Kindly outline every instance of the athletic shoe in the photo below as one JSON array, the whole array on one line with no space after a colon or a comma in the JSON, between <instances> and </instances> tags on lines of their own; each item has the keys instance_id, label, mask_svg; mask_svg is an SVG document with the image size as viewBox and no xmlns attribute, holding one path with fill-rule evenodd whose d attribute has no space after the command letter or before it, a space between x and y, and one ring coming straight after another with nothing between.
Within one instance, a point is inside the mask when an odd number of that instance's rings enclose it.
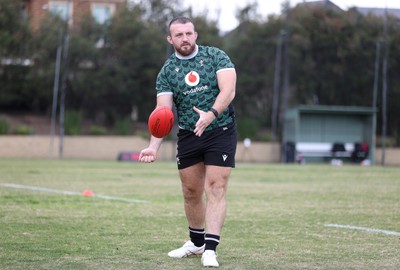
<instances>
[{"instance_id":1,"label":"athletic shoe","mask_svg":"<svg viewBox=\"0 0 400 270\"><path fill-rule=\"evenodd\" d=\"M219 264L216 258L217 256L216 252L212 250L205 250L203 254L201 260L203 266L206 267L219 267Z\"/></svg>"},{"instance_id":2,"label":"athletic shoe","mask_svg":"<svg viewBox=\"0 0 400 270\"><path fill-rule=\"evenodd\" d=\"M174 258L182 258L193 255L199 255L203 254L205 247L205 245L204 245L200 247L195 246L192 241L189 240L181 247L177 249L173 250L168 253L168 256Z\"/></svg>"}]
</instances>

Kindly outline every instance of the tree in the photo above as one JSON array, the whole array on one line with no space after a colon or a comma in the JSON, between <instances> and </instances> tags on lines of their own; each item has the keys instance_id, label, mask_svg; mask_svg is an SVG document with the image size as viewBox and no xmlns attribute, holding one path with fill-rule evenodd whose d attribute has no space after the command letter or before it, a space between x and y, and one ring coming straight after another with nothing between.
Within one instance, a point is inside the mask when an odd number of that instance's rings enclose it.
<instances>
[{"instance_id":1,"label":"tree","mask_svg":"<svg viewBox=\"0 0 400 270\"><path fill-rule=\"evenodd\" d=\"M24 98L29 94L29 84L28 82L30 66L32 63L30 59L30 49L29 45L30 37L27 21L20 17L20 11L21 1L8 0L0 1L0 83L1 87L0 96L0 107L9 110L20 108L30 108Z\"/></svg>"},{"instance_id":2,"label":"tree","mask_svg":"<svg viewBox=\"0 0 400 270\"><path fill-rule=\"evenodd\" d=\"M242 21L238 28L236 29L226 37L225 48L235 64L238 76L237 87L237 94L235 100L235 107L239 118L241 117L252 118L262 122L264 126L270 125L270 117L272 108L274 73L274 65L276 42L276 35L282 27L283 23L278 19L271 16L267 23L260 23L252 21Z\"/></svg>"},{"instance_id":3,"label":"tree","mask_svg":"<svg viewBox=\"0 0 400 270\"><path fill-rule=\"evenodd\" d=\"M290 71L289 106L305 104L371 106L376 42L382 34L383 24L383 19L372 16L364 16L352 10L340 13L328 9L297 6L290 10L290 34L289 41ZM238 74L237 94L235 104L239 115L261 120L265 126L269 126L268 122L271 118L273 79L275 68L275 54L278 34L282 31L284 23L283 18L270 16L265 23L250 20L251 16L243 16L238 28L225 37L225 47L235 63ZM398 21L391 19L389 23L389 49L390 53L389 66L389 94L388 115L395 115L399 114L397 103L399 96L399 81L395 74L399 64L399 52L395 47L399 40ZM389 121L392 134L396 128L400 130L399 124L392 117Z\"/></svg>"},{"instance_id":4,"label":"tree","mask_svg":"<svg viewBox=\"0 0 400 270\"><path fill-rule=\"evenodd\" d=\"M294 48L293 59L296 64L292 66L293 70L293 79L296 83L296 99L298 103L305 104L316 103L328 105L349 105L368 106L367 98L371 98L371 94L360 96L358 90L372 84L373 70L368 68L368 62L373 68L374 59L372 54L374 45L371 35L365 35L364 24L360 27L352 22L347 14L342 14L322 9L308 11L300 10L296 15L297 24L292 28L293 34L292 44ZM368 24L368 28L376 31L376 27ZM368 69L357 68L361 66Z\"/></svg>"},{"instance_id":5,"label":"tree","mask_svg":"<svg viewBox=\"0 0 400 270\"><path fill-rule=\"evenodd\" d=\"M239 27L222 37L216 23L205 14L193 16L191 9L183 9L181 0L151 0L132 5L124 9L108 23L101 25L96 23L89 14L78 26L71 30L66 106L68 110L81 111L84 119L88 118L102 124L113 124L118 120L128 118L133 110L138 112L138 121L145 122L155 103L155 78L164 61L172 52L171 46L166 42L167 24L174 16L181 15L192 17L199 35L198 44L220 47L228 53L235 65L238 74L237 93L234 103L238 119L251 119L254 124L269 128L273 105L275 64L278 39L286 25L282 16L270 16L264 19L257 14L257 6L252 4L238 11ZM326 9L297 6L290 10L290 29L288 37L289 44L290 68L289 106L310 104L371 106L377 41L383 36L383 18L361 15L354 9L341 13ZM58 37L65 24L60 18L51 16L44 19L38 31L30 33L26 20L20 18L20 0L2 0L0 4L0 106L2 110L16 110L46 114L50 112L54 80ZM400 42L399 21L389 17L387 43L389 48L388 71L388 134L400 133L400 124L395 116L400 114L400 108L397 103L400 98L400 80L397 75L400 65L400 51L396 48ZM378 109L381 105L380 93L378 99Z\"/></svg>"},{"instance_id":6,"label":"tree","mask_svg":"<svg viewBox=\"0 0 400 270\"><path fill-rule=\"evenodd\" d=\"M308 104L317 103L327 105L339 105L372 106L375 55L376 51L376 42L382 37L383 21L382 17L368 16L363 16L353 9L343 13L337 13L324 9L314 9L310 10L294 9L295 22L292 26L292 64L291 68L293 88L295 92L295 104ZM389 93L388 116L399 114L395 101L399 96L399 88L395 73L399 66L398 50L394 48L399 35L398 29L399 25L397 20L393 18L389 21L389 49L390 53L389 66ZM394 132L399 125L393 117L389 120L390 134ZM381 120L378 113L378 128Z\"/></svg>"},{"instance_id":7,"label":"tree","mask_svg":"<svg viewBox=\"0 0 400 270\"><path fill-rule=\"evenodd\" d=\"M110 23L106 30L107 42L102 48L95 48L96 41L101 33L92 20L88 17L74 34L71 41L70 62L71 60L70 70L72 78L67 101L67 105L83 112L89 117L110 124L115 123L116 120L130 116L133 108L138 111L139 121L146 121L149 114L155 106L155 78L164 61L172 53L172 49L166 41L166 28L159 26L168 22L162 22L154 16L148 17L146 9L141 6L132 6L121 11ZM197 29L200 34L199 40L207 44L222 43L215 25L200 17L194 17ZM164 18L175 16L175 14L186 15L184 11L170 7L162 11ZM167 6L174 3L163 1L153 1L151 7L157 10L160 5ZM90 68L81 66L83 62L90 63ZM174 14L168 14L169 9Z\"/></svg>"},{"instance_id":8,"label":"tree","mask_svg":"<svg viewBox=\"0 0 400 270\"><path fill-rule=\"evenodd\" d=\"M155 79L159 69L166 58L167 44L164 39L165 35L164 28L159 26L160 22L156 20L146 20L146 10L141 6L132 6L123 10L113 18L107 28L107 41L103 47L95 48L96 39L100 33L89 17L79 30L72 34L74 38L71 43L71 72L74 78L71 82L68 101L68 106L72 106L82 111L89 117L103 123L112 124L119 119L130 117L133 108L138 111L139 121L146 121L149 114L155 105ZM90 63L90 67L83 67L82 62ZM93 36L94 40L86 40L88 36ZM160 4L162 2L154 1Z\"/></svg>"}]
</instances>

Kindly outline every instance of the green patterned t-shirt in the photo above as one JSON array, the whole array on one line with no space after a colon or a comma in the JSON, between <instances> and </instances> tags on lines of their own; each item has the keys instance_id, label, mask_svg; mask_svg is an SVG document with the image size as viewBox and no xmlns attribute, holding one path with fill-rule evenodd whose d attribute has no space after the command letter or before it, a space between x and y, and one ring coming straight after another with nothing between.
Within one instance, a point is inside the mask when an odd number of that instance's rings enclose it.
<instances>
[{"instance_id":1,"label":"green patterned t-shirt","mask_svg":"<svg viewBox=\"0 0 400 270\"><path fill-rule=\"evenodd\" d=\"M234 69L234 65L231 61L227 54L218 48L198 45L193 53L189 57L184 57L173 54L167 60L157 76L156 86L157 96L171 94L177 110L179 128L191 131L195 130L195 125L199 117L198 113L193 110L193 105L201 110L207 111L211 108L220 92L217 81L217 72L228 69ZM214 120L206 130L209 130L226 125L233 122L233 111L232 106L230 106Z\"/></svg>"}]
</instances>

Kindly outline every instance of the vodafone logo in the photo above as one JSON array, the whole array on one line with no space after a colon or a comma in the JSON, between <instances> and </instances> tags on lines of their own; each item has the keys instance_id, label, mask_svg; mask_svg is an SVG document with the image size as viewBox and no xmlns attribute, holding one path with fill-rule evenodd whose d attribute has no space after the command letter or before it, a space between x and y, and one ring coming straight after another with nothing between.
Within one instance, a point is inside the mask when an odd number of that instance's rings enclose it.
<instances>
[{"instance_id":1,"label":"vodafone logo","mask_svg":"<svg viewBox=\"0 0 400 270\"><path fill-rule=\"evenodd\" d=\"M200 79L199 74L195 71L191 71L185 76L185 80L186 84L192 87L198 85L200 81Z\"/></svg>"}]
</instances>

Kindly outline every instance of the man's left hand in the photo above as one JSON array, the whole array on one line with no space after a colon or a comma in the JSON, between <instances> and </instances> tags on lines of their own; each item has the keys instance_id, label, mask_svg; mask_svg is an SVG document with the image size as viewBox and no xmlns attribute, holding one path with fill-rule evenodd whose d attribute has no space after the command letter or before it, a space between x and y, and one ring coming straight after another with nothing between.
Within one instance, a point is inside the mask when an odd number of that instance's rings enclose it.
<instances>
[{"instance_id":1,"label":"man's left hand","mask_svg":"<svg viewBox=\"0 0 400 270\"><path fill-rule=\"evenodd\" d=\"M210 111L206 112L201 110L194 106L193 109L199 114L199 118L196 124L194 132L196 136L200 137L203 133L205 130L211 123L215 118L215 115L211 112Z\"/></svg>"}]
</instances>

